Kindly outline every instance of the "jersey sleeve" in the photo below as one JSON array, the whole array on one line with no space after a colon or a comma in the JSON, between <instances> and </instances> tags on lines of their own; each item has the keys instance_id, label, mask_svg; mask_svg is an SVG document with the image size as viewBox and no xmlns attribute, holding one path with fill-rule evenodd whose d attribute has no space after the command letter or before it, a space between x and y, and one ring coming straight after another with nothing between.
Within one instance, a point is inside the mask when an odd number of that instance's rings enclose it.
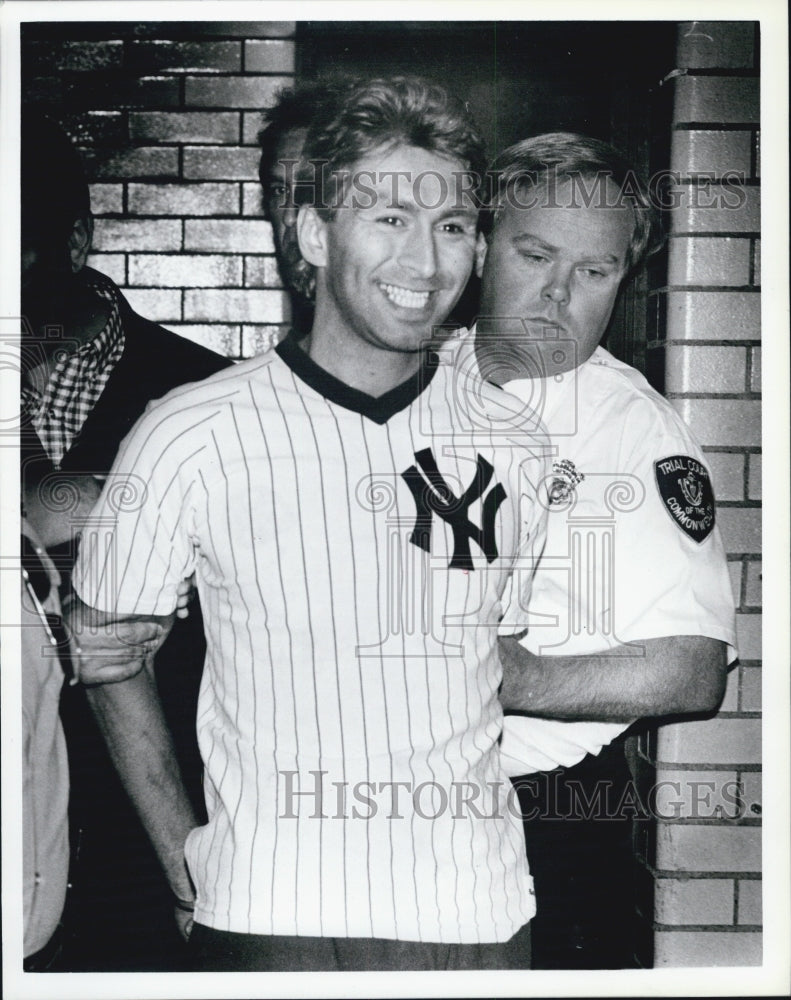
<instances>
[{"instance_id":1,"label":"jersey sleeve","mask_svg":"<svg viewBox=\"0 0 791 1000\"><path fill-rule=\"evenodd\" d=\"M143 415L122 444L101 496L82 533L73 575L73 587L84 603L102 611L119 614L168 615L176 608L178 584L194 569L195 555L189 534L189 428L181 417L167 404L151 408Z\"/></svg>"}]
</instances>

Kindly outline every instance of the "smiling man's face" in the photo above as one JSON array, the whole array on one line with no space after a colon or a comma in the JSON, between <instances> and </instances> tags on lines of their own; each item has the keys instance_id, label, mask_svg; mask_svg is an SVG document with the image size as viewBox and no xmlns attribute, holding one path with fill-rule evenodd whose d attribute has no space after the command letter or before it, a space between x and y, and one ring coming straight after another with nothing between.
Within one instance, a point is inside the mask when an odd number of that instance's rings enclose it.
<instances>
[{"instance_id":1,"label":"smiling man's face","mask_svg":"<svg viewBox=\"0 0 791 1000\"><path fill-rule=\"evenodd\" d=\"M477 239L477 209L470 196L465 164L416 147L400 145L370 153L351 167L352 181L332 220L324 223L327 249L317 277L317 322L332 327L333 337L356 341L387 352L414 353L425 347L434 327L444 321L460 296L472 271Z\"/></svg>"},{"instance_id":2,"label":"smiling man's face","mask_svg":"<svg viewBox=\"0 0 791 1000\"><path fill-rule=\"evenodd\" d=\"M496 319L520 318L529 340L560 340L576 344L575 364L580 364L591 356L607 329L622 280L626 274L629 247L634 225L633 211L627 206L612 207L617 203L618 189L609 181L599 189L609 197L596 198L586 207L579 192L567 181L554 188L549 200L540 187L513 198L501 208L480 272L482 280L480 316L492 319L491 328L496 329Z\"/></svg>"}]
</instances>

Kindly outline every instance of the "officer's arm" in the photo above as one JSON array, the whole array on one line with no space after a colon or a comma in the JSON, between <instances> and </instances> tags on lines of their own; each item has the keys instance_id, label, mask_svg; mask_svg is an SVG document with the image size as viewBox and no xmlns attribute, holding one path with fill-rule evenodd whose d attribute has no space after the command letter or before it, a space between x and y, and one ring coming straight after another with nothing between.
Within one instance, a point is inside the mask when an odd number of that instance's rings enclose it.
<instances>
[{"instance_id":1,"label":"officer's arm","mask_svg":"<svg viewBox=\"0 0 791 1000\"><path fill-rule=\"evenodd\" d=\"M504 709L548 718L628 721L644 716L713 711L720 705L725 690L727 648L725 642L702 636L672 636L647 640L619 647L614 652L587 656L538 656L525 649L515 636L502 636L499 641L503 672L503 682L500 696Z\"/></svg>"},{"instance_id":2,"label":"officer's arm","mask_svg":"<svg viewBox=\"0 0 791 1000\"><path fill-rule=\"evenodd\" d=\"M163 644L172 627L176 613L166 616L132 615L102 612L87 605L72 593L65 605L64 612L75 649L74 663L76 679L87 685L112 683L125 680L140 672Z\"/></svg>"}]
</instances>

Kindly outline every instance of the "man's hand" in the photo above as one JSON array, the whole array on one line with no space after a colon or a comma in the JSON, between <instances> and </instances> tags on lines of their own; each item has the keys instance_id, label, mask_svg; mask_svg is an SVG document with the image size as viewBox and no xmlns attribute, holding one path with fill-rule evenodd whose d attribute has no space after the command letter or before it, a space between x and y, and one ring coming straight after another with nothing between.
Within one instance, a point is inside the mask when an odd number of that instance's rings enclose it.
<instances>
[{"instance_id":1,"label":"man's hand","mask_svg":"<svg viewBox=\"0 0 791 1000\"><path fill-rule=\"evenodd\" d=\"M194 921L194 911L186 908L178 903L174 905L174 915L178 930L182 938L187 942L191 934Z\"/></svg>"},{"instance_id":2,"label":"man's hand","mask_svg":"<svg viewBox=\"0 0 791 1000\"><path fill-rule=\"evenodd\" d=\"M194 572L191 576L182 580L178 587L177 594L176 618L185 619L189 617L189 606L195 595L195 575Z\"/></svg>"},{"instance_id":3,"label":"man's hand","mask_svg":"<svg viewBox=\"0 0 791 1000\"><path fill-rule=\"evenodd\" d=\"M64 610L64 616L72 638L76 681L89 685L121 682L135 676L151 661L169 633L175 619L175 613L167 616L118 615L99 611L86 605L75 595Z\"/></svg>"}]
</instances>

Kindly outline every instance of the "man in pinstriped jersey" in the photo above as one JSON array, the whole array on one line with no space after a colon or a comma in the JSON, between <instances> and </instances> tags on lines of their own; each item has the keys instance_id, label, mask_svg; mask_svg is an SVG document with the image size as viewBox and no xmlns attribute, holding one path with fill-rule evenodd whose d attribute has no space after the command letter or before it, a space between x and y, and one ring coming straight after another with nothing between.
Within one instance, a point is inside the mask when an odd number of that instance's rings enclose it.
<instances>
[{"instance_id":1,"label":"man in pinstriped jersey","mask_svg":"<svg viewBox=\"0 0 791 1000\"><path fill-rule=\"evenodd\" d=\"M137 804L180 906L196 913L190 941L196 969L299 970L522 968L529 966L528 926L535 909L518 812L513 810L497 747L502 727L498 629L518 631L544 533L545 509L536 499L547 469L509 398L440 360L426 346L465 288L479 246L476 187L485 167L481 142L463 108L438 86L405 78L363 83L308 135L309 159L326 163L296 221L306 275L316 284L316 312L311 334L190 388L172 393L149 411L125 442L114 471L145 486L121 511L104 495L83 538L75 581L84 615L110 624L136 617L167 627L181 579L195 571L209 645L197 716L209 822L197 828L180 784L149 673L138 651L107 639L103 654L94 658L83 618L75 617L84 681L101 682L90 693L123 779Z\"/></svg>"}]
</instances>

